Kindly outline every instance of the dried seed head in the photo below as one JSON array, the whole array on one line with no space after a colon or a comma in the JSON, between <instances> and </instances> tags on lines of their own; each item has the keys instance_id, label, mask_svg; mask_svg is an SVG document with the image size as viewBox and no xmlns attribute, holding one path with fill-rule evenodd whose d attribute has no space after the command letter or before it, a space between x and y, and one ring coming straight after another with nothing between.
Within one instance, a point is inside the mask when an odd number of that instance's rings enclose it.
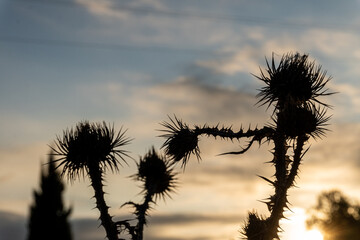
<instances>
[{"instance_id":1,"label":"dried seed head","mask_svg":"<svg viewBox=\"0 0 360 240\"><path fill-rule=\"evenodd\" d=\"M260 216L255 212L250 212L248 216L247 222L245 226L243 227L242 234L249 240L264 240L266 235L267 227L267 220Z\"/></svg>"},{"instance_id":2,"label":"dried seed head","mask_svg":"<svg viewBox=\"0 0 360 240\"><path fill-rule=\"evenodd\" d=\"M287 106L284 110L277 113L275 121L277 126L277 131L282 133L288 137L293 138L304 135L308 135L314 138L323 136L325 134L327 122L330 118L330 116L326 116L326 110L314 109L315 108L292 106Z\"/></svg>"},{"instance_id":3,"label":"dried seed head","mask_svg":"<svg viewBox=\"0 0 360 240\"><path fill-rule=\"evenodd\" d=\"M128 156L127 151L118 148L128 144L131 140L123 135L126 133L120 130L117 134L112 126L108 126L105 122L101 123L89 123L88 121L84 121L78 123L75 129L65 130L62 137L58 136L55 142L55 147L51 147L54 153L52 155L59 157L53 161L60 162L59 166L63 166L62 176L67 173L69 179L73 180L80 175L84 175L88 173L88 169L92 167L99 168L103 171L109 168L113 171L118 171L118 166L120 163L119 158L125 162L124 156Z\"/></svg>"},{"instance_id":4,"label":"dried seed head","mask_svg":"<svg viewBox=\"0 0 360 240\"><path fill-rule=\"evenodd\" d=\"M183 160L183 165L184 167L192 154L196 154L197 159L200 159L200 150L198 146L198 135L185 124L180 120L179 121L175 116L175 120L170 118L171 123L166 122L161 124L168 129L162 131L168 132L161 137L167 137L167 139L161 148L165 148L165 153L171 157L172 161L177 162Z\"/></svg>"},{"instance_id":5,"label":"dried seed head","mask_svg":"<svg viewBox=\"0 0 360 240\"><path fill-rule=\"evenodd\" d=\"M168 161L164 157L160 157L152 147L152 150L147 153L144 158L140 158L140 161L138 165L138 173L135 177L140 180L144 182L144 186L146 191L152 195L163 197L173 191L175 187L176 180L175 175L171 166Z\"/></svg>"},{"instance_id":6,"label":"dried seed head","mask_svg":"<svg viewBox=\"0 0 360 240\"><path fill-rule=\"evenodd\" d=\"M325 88L326 83L332 78L330 77L326 77L326 71L322 71L321 66L315 66L315 62L310 62L307 54L301 55L298 53L294 54L288 53L290 54L283 55L278 66L275 66L274 54L272 57L271 67L267 59L266 61L267 65L266 75L260 68L261 73L260 76L255 76L266 84L266 86L260 89L260 93L258 95L260 98L259 103L271 105L274 102L277 108L282 108L284 104L289 103L295 105L307 105L309 104L314 105L314 101L327 107L327 105L319 101L316 97L333 94L329 90Z\"/></svg>"}]
</instances>

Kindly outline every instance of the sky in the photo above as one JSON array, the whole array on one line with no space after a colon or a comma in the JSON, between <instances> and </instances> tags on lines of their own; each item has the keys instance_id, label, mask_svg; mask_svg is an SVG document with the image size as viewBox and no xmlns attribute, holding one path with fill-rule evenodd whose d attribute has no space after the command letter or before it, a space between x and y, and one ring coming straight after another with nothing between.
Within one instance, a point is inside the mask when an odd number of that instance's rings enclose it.
<instances>
[{"instance_id":1,"label":"sky","mask_svg":"<svg viewBox=\"0 0 360 240\"><path fill-rule=\"evenodd\" d=\"M34 189L38 189L41 164L47 161L47 155L53 142L65 129L73 127L80 121L87 120L94 122L104 121L114 125L116 130L127 129L126 135L134 139L127 148L135 161L153 146L159 151L165 139L159 137L162 122L175 115L190 125L203 124L233 126L237 130L241 126L264 126L271 121L271 110L256 105L258 89L263 85L251 74L258 75L272 55L278 60L287 52L307 54L332 77L328 87L338 94L321 99L334 107L327 112L332 116L326 138L309 141L310 150L305 156L296 188L290 189L289 198L295 213L304 217L305 211L316 203L316 197L324 190L339 189L353 199L360 199L360 133L360 88L359 84L360 40L360 0L339 1L333 0L305 1L225 0L183 0L0 0L0 237L5 240L25 239L27 219ZM242 144L201 138L202 162L192 158L184 171L178 166L178 187L171 199L158 202L151 214L145 239L189 240L240 239L239 230L245 220L248 211L255 209L260 213L266 214L266 206L258 201L272 194L272 188L256 175L272 177L273 168L264 162L271 160L270 146L266 144L254 147L242 156L219 156L221 152L238 150ZM73 208L71 219L76 240L104 239L103 231L98 227L97 216L88 180L84 179L71 183L67 182L64 202ZM107 174L107 201L112 213L120 219L129 215L131 209L119 208L124 202L141 200L139 184L128 178L137 171L134 160L128 160L118 174ZM284 229L291 229L291 223L284 221ZM284 233L282 240L295 238Z\"/></svg>"}]
</instances>

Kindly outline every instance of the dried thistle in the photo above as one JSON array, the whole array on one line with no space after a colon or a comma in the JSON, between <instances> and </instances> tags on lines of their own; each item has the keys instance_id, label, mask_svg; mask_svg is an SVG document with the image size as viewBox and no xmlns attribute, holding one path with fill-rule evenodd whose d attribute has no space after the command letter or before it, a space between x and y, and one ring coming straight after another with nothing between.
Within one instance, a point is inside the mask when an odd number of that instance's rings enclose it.
<instances>
[{"instance_id":1,"label":"dried thistle","mask_svg":"<svg viewBox=\"0 0 360 240\"><path fill-rule=\"evenodd\" d=\"M189 128L189 126L184 123L175 116L173 120L169 116L170 122L163 122L162 124L166 129L162 131L167 133L160 136L167 138L162 147L165 148L166 155L170 156L173 162L178 162L183 160L182 165L185 166L192 153L196 156L198 160L201 159L200 154L200 150L198 146L198 134L194 130Z\"/></svg>"},{"instance_id":2,"label":"dried thistle","mask_svg":"<svg viewBox=\"0 0 360 240\"><path fill-rule=\"evenodd\" d=\"M138 172L135 177L143 182L144 182L144 191L150 193L150 195L163 198L173 192L176 186L176 180L175 173L173 173L173 168L170 162L164 157L159 156L153 147L142 159L141 157L138 166Z\"/></svg>"},{"instance_id":3,"label":"dried thistle","mask_svg":"<svg viewBox=\"0 0 360 240\"><path fill-rule=\"evenodd\" d=\"M319 103L323 105L328 106L317 99L317 97L334 94L324 87L332 77L326 77L327 72L322 70L320 66L316 66L314 60L313 62L309 61L307 54L301 55L298 53L293 54L289 53L290 54L283 55L278 65L276 66L274 56L272 56L271 65L266 58L267 69L266 70L267 74L264 73L264 70L260 69L260 75L256 77L267 85L261 88L258 96L260 99L258 103L270 105L274 103L281 108L285 104L290 103L295 105L299 105Z\"/></svg>"},{"instance_id":4,"label":"dried thistle","mask_svg":"<svg viewBox=\"0 0 360 240\"><path fill-rule=\"evenodd\" d=\"M116 134L113 127L107 126L105 122L101 123L90 123L87 121L82 121L75 127L77 128L64 131L62 138L57 136L56 147L52 147L53 155L59 158L53 161L60 162L59 166L63 167L62 175L67 174L68 179L72 181L77 177L87 175L90 179L92 188L94 189L94 197L96 201L96 208L99 210L101 223L106 231L106 237L110 240L118 240L118 234L117 227L109 213L109 208L106 203L104 197L105 193L103 189L103 174L106 169L114 171L118 171L120 162L118 158L125 162L124 156L128 156L127 152L119 148L129 143L130 139L124 136L125 132L120 131Z\"/></svg>"},{"instance_id":5,"label":"dried thistle","mask_svg":"<svg viewBox=\"0 0 360 240\"><path fill-rule=\"evenodd\" d=\"M281 111L279 111L273 119L275 124L271 125L287 137L293 139L299 136L304 135L308 135L314 138L320 138L325 135L325 133L328 129L325 127L328 125L327 123L332 116L326 116L326 109L315 109L308 106L301 107L297 106L291 106L287 107Z\"/></svg>"},{"instance_id":6,"label":"dried thistle","mask_svg":"<svg viewBox=\"0 0 360 240\"><path fill-rule=\"evenodd\" d=\"M165 195L169 197L171 192L173 192L176 186L176 175L173 171L173 166L165 157L161 156L152 148L139 162L137 165L138 169L138 173L132 176L135 180L139 180L144 183L142 192L144 195L143 203L140 204L129 201L122 205L129 205L134 208L134 214L137 220L137 224L133 227L128 220L116 222L120 229L121 234L126 230L131 236L133 240L143 240L143 235L144 225L146 225L147 221L148 212L151 208L150 204L155 202L157 198L161 198L165 199Z\"/></svg>"},{"instance_id":7,"label":"dried thistle","mask_svg":"<svg viewBox=\"0 0 360 240\"><path fill-rule=\"evenodd\" d=\"M250 213L248 220L243 229L244 236L250 240L268 240L279 239L278 233L280 229L279 222L284 216L284 209L288 207L288 190L293 187L304 155L309 150L305 146L310 137L319 138L325 135L327 123L330 118L325 112L329 106L318 99L318 97L334 94L325 87L331 78L326 76L326 71L321 70L321 66L317 66L308 60L308 55L292 54L290 53L282 56L280 63L276 66L273 54L271 65L266 58L268 70L264 71L260 68L260 76L255 76L266 84L257 96L261 105L274 105L274 110L272 114L273 123L259 129L249 129L245 131L241 128L237 133L230 128L209 127L205 125L202 127L196 126L192 128L176 118L170 122L161 124L167 128L163 137L167 138L164 145L166 152L176 161L183 159L183 165L187 162L191 154L195 154L199 158L198 138L202 135L222 138L231 140L245 138L249 139L247 146L238 151L233 151L225 154L243 154L251 147L254 142L260 142L264 139L274 142L273 158L270 162L275 168L274 180L261 176L260 177L274 187L275 193L264 201L270 213L269 217L260 217L255 213ZM291 144L293 153L288 153Z\"/></svg>"},{"instance_id":8,"label":"dried thistle","mask_svg":"<svg viewBox=\"0 0 360 240\"><path fill-rule=\"evenodd\" d=\"M98 167L103 171L108 168L113 171L118 171L121 164L120 160L126 163L125 157L129 157L126 150L120 148L130 143L131 140L124 135L126 131L122 132L122 128L117 134L115 131L113 126L108 126L105 122L101 123L89 123L87 120L82 122L78 123L75 129L68 129L64 131L62 137L58 136L55 142L55 147L50 148L55 152L51 155L57 156L56 162L60 162L58 166L62 166L63 170L62 175L67 174L68 180L74 180L76 177L83 176L88 173L88 168L93 166Z\"/></svg>"}]
</instances>

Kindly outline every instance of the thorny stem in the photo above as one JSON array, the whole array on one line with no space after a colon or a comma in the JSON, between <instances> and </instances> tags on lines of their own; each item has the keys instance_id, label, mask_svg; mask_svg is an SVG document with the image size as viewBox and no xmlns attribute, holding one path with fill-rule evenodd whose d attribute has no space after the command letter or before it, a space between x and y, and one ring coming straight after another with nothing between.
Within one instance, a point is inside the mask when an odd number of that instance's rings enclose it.
<instances>
[{"instance_id":1,"label":"thorny stem","mask_svg":"<svg viewBox=\"0 0 360 240\"><path fill-rule=\"evenodd\" d=\"M297 143L296 147L294 151L293 163L289 174L287 178L287 183L286 187L289 188L293 186L294 185L295 177L297 176L299 167L301 162L302 156L306 153L307 149L303 154L303 148L305 143L308 139L309 138L305 135L301 136L300 135L297 139Z\"/></svg>"},{"instance_id":2,"label":"thorny stem","mask_svg":"<svg viewBox=\"0 0 360 240\"><path fill-rule=\"evenodd\" d=\"M275 147L274 159L276 171L275 176L276 176L275 189L275 194L273 198L274 202L274 206L271 212L269 219L269 229L266 240L271 240L274 238L278 238L279 221L283 218L283 209L287 207L287 193L288 189L294 185L294 180L297 175L301 159L304 153L302 153L303 147L305 142L308 138L305 134L297 138L296 148L294 150L293 162L289 174L287 174L286 152L287 150L286 140L284 136L281 136L274 139Z\"/></svg>"},{"instance_id":3,"label":"thorny stem","mask_svg":"<svg viewBox=\"0 0 360 240\"><path fill-rule=\"evenodd\" d=\"M137 236L137 239L135 240L143 240L143 234L144 226L146 223L146 213L149 208L149 204L152 200L152 194L147 191L143 204L141 205L140 206L138 214Z\"/></svg>"},{"instance_id":4,"label":"thorny stem","mask_svg":"<svg viewBox=\"0 0 360 240\"><path fill-rule=\"evenodd\" d=\"M229 138L231 140L235 139L239 139L245 137L249 138L250 137L256 137L260 140L265 137L269 136L272 132L272 129L268 127L265 127L261 129L257 129L257 128L253 130L250 129L244 132L245 131L241 128L238 132L234 132L231 128L224 128L218 129L218 127L205 127L199 128L201 127L196 127L194 130L195 134L200 135L204 134L209 136L225 138Z\"/></svg>"},{"instance_id":5,"label":"thorny stem","mask_svg":"<svg viewBox=\"0 0 360 240\"><path fill-rule=\"evenodd\" d=\"M106 237L110 240L117 240L118 238L116 225L114 223L108 211L109 207L106 204L104 197L103 185L102 180L102 172L100 168L99 170L99 166L90 166L88 167L88 171L91 181L91 185L93 188L95 192L96 206L100 212L100 216L99 218L106 232Z\"/></svg>"},{"instance_id":6,"label":"thorny stem","mask_svg":"<svg viewBox=\"0 0 360 240\"><path fill-rule=\"evenodd\" d=\"M266 240L271 240L277 237L277 234L280 220L283 216L283 210L286 206L287 200L287 192L288 188L286 186L286 181L287 171L286 164L287 166L286 159L287 145L286 141L286 137L280 133L276 133L274 140L275 147L274 156L274 163L276 171L275 174L276 180L274 185L275 189L275 194L272 199L273 201L273 207L269 219L269 229Z\"/></svg>"}]
</instances>

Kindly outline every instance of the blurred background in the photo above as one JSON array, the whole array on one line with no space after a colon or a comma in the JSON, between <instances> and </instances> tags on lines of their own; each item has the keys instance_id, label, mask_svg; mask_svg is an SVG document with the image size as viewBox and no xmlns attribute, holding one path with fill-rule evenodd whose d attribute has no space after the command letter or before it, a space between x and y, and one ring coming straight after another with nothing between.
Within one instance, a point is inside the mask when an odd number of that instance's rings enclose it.
<instances>
[{"instance_id":1,"label":"blurred background","mask_svg":"<svg viewBox=\"0 0 360 240\"><path fill-rule=\"evenodd\" d=\"M271 109L255 106L257 90L263 86L252 74L258 75L266 65L265 57L279 59L288 52L306 53L333 78L328 87L339 94L321 99L334 107L327 113L333 115L325 138L310 141L311 148L305 156L296 188L291 189L289 197L293 212L286 213L290 221L283 221L283 240L306 239L305 223L307 210L316 204L317 196L324 190L339 189L352 199L360 199L360 134L360 90L359 86L360 38L360 0L341 1L327 0L316 1L214 0L179 1L170 0L0 0L0 239L20 240L26 237L29 207L33 200L32 192L39 187L40 166L48 160L47 155L56 137L83 120L113 122L116 129L128 129L127 135L135 140L127 147L135 161L153 146L159 150L165 139L159 137L162 122L175 115L190 125L197 124L223 124L234 128L263 126L271 121ZM219 141L201 138L202 162L192 157L184 172L178 165L179 185L171 200L159 201L152 213L144 239L191 240L237 239L248 211L255 209L262 214L267 214L266 206L258 201L268 197L273 189L256 175L271 177L274 169L264 162L272 159L269 145L255 146L243 156L218 156L222 152L238 150L245 143ZM104 234L97 221L98 217L88 180L84 179L71 184L67 181L64 201L67 206L72 206L71 221L75 240L104 239ZM136 170L136 163L130 159L117 175L107 174L106 198L114 216L128 216L130 209L120 207L125 201L141 199L139 184L129 178Z\"/></svg>"}]
</instances>

